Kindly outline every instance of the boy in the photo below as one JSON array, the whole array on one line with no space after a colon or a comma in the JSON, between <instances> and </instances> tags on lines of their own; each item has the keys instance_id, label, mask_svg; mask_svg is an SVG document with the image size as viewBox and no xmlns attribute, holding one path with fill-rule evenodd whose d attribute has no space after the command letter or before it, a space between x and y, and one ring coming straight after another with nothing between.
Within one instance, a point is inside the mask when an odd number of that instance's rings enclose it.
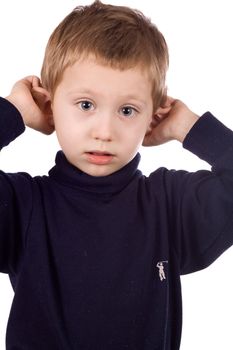
<instances>
[{"instance_id":1,"label":"boy","mask_svg":"<svg viewBox=\"0 0 233 350\"><path fill-rule=\"evenodd\" d=\"M181 329L181 302L180 275L205 268L232 244L232 216L233 188L232 157L233 133L207 112L200 118L179 101L166 97L165 79L168 62L167 46L161 33L141 14L128 8L105 5L96 0L92 5L75 9L54 31L47 45L41 78L30 76L16 83L8 97L0 100L0 147L4 147L21 133L25 125L48 134L55 130L62 150L56 155L56 163L47 176L33 178L25 173L10 174L0 173L0 271L9 274L15 293L6 336L6 349L91 349L174 350L179 349ZM179 140L185 147L212 165L212 172L202 171L191 173L158 169L146 179L137 168L140 158L138 151L141 144L153 146L173 139Z\"/></svg>"}]
</instances>

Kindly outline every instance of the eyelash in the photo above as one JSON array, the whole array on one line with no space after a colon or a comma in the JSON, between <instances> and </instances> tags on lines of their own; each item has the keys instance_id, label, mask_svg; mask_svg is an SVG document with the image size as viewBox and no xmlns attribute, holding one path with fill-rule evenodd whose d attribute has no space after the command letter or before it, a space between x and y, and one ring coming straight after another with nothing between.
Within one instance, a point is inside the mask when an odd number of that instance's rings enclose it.
<instances>
[{"instance_id":1,"label":"eyelash","mask_svg":"<svg viewBox=\"0 0 233 350\"><path fill-rule=\"evenodd\" d=\"M135 108L129 105L126 105L120 108L121 111L125 109L129 109L133 112L129 115L121 114L122 115L125 117L132 117L136 114L140 112ZM82 108L82 104L87 103L92 105L92 107L94 107L93 103L91 101L87 100L85 100L77 102L77 104L82 111L87 112L91 110L92 110L92 108L90 109L84 109Z\"/></svg>"}]
</instances>

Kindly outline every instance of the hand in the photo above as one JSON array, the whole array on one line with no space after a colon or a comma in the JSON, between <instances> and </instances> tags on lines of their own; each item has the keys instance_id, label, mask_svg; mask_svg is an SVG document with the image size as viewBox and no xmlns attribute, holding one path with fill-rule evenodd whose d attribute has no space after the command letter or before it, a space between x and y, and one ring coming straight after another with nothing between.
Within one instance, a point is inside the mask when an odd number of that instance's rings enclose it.
<instances>
[{"instance_id":1,"label":"hand","mask_svg":"<svg viewBox=\"0 0 233 350\"><path fill-rule=\"evenodd\" d=\"M199 118L199 116L192 112L182 101L167 97L167 98L163 106L160 107L152 118L152 121L143 141L143 146L153 146L162 144L171 140L177 140L183 142L187 134L195 123Z\"/></svg>"},{"instance_id":2,"label":"hand","mask_svg":"<svg viewBox=\"0 0 233 350\"><path fill-rule=\"evenodd\" d=\"M14 85L10 94L6 99L13 104L14 104L21 114L24 121L25 125L36 130L46 134L51 134L54 130L53 117L51 107L51 103L49 93L41 86L40 79L35 76L29 76L19 81Z\"/></svg>"}]
</instances>

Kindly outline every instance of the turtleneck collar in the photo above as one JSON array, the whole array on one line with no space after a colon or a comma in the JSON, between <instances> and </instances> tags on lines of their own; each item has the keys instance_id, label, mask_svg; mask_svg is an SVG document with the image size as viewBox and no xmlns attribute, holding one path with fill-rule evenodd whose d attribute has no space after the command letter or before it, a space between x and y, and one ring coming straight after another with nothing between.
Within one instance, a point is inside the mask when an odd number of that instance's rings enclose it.
<instances>
[{"instance_id":1,"label":"turtleneck collar","mask_svg":"<svg viewBox=\"0 0 233 350\"><path fill-rule=\"evenodd\" d=\"M49 177L60 183L86 192L90 192L98 194L105 194L116 193L120 191L136 176L141 176L141 171L137 169L141 158L139 153L126 165L118 171L107 176L99 177L92 176L85 173L68 162L63 152L59 151L56 156L55 162L56 164L49 172Z\"/></svg>"}]
</instances>

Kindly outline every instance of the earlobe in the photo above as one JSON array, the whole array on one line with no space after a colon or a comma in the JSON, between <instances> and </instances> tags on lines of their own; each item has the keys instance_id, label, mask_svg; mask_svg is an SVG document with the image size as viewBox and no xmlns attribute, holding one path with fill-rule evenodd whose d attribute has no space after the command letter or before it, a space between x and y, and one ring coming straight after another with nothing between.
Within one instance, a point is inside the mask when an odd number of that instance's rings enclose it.
<instances>
[{"instance_id":1,"label":"earlobe","mask_svg":"<svg viewBox=\"0 0 233 350\"><path fill-rule=\"evenodd\" d=\"M47 100L49 101L45 102L44 107L44 111L43 109L44 114L46 117L50 126L54 126L53 112L52 109L51 100Z\"/></svg>"},{"instance_id":2,"label":"earlobe","mask_svg":"<svg viewBox=\"0 0 233 350\"><path fill-rule=\"evenodd\" d=\"M46 100L44 106L44 113L47 118L48 124L53 127L54 127L54 122L52 106L51 95L47 90L43 88L43 92L46 97Z\"/></svg>"}]
</instances>

